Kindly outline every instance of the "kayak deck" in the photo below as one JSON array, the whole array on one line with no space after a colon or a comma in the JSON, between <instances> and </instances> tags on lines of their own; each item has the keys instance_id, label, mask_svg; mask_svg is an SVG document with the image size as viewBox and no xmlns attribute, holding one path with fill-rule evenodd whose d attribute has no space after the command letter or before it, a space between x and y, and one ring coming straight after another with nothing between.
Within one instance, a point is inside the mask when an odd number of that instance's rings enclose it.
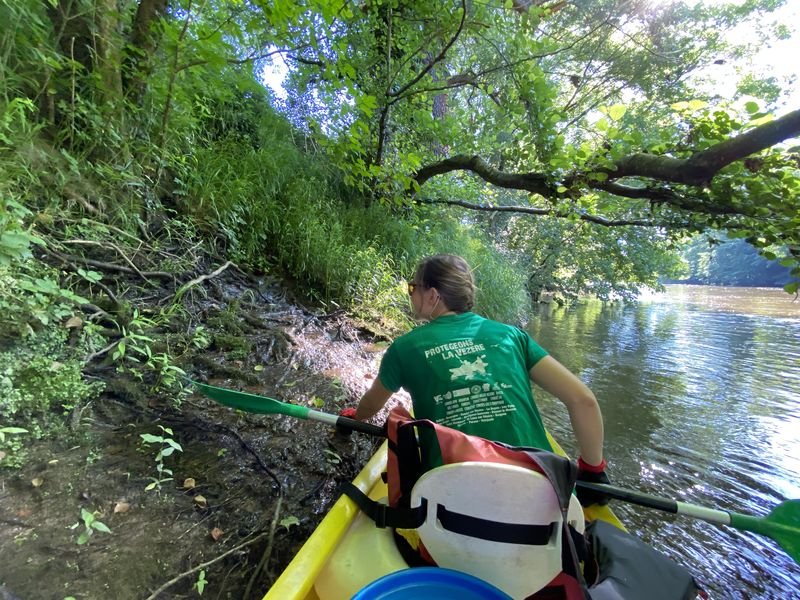
<instances>
[{"instance_id":1,"label":"kayak deck","mask_svg":"<svg viewBox=\"0 0 800 600\"><path fill-rule=\"evenodd\" d=\"M360 509L347 496L341 496L266 594L262 600L318 600L314 585L332 553L344 537ZM385 470L387 454L387 443L385 441L353 481L353 484L372 499L377 500L387 496L387 487L380 475ZM587 520L599 519L610 523L623 530L625 528L608 506L592 506L584 509L584 514ZM565 455L563 451L548 434L551 443L558 454Z\"/></svg>"}]
</instances>

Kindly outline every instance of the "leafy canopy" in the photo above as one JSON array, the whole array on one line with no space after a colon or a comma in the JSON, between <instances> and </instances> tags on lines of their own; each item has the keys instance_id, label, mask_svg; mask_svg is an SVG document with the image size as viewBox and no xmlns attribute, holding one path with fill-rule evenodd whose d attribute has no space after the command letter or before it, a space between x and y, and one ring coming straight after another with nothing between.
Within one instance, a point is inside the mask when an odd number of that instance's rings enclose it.
<instances>
[{"instance_id":1,"label":"leafy canopy","mask_svg":"<svg viewBox=\"0 0 800 600\"><path fill-rule=\"evenodd\" d=\"M533 214L583 220L609 226L643 226L672 231L725 230L764 250L776 246L796 260L800 257L799 152L789 142L800 133L800 111L780 113L775 79L743 71L738 89L728 98L701 82L714 69L746 57L771 36L786 37L789 24L760 28L783 2L767 0L736 4L605 2L449 2L444 10L439 2L365 2L356 10L348 3L311 6L274 40L290 64L286 108L298 124L319 135L355 183L391 202L408 201L448 203L475 210L485 206L486 189L497 187L522 192L505 196L507 203ZM748 25L762 37L735 45L725 32ZM469 176L477 176L486 186L478 189L479 202L464 202L475 187Z\"/></svg>"}]
</instances>

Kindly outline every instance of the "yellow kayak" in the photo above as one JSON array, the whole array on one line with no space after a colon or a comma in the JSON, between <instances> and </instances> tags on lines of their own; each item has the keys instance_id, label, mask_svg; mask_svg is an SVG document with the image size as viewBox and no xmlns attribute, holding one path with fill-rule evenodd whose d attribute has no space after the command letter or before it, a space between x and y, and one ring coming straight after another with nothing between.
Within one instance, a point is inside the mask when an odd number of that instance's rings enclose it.
<instances>
[{"instance_id":1,"label":"yellow kayak","mask_svg":"<svg viewBox=\"0 0 800 600\"><path fill-rule=\"evenodd\" d=\"M391 531L378 529L370 520L366 525L357 520L359 509L349 497L341 496L264 597L264 600L326 600L330 598L349 598L365 584L390 572L403 570L406 566L395 549ZM380 475L386 470L387 446L385 441L352 483L374 501L387 497L387 487ZM624 530L624 526L607 506L592 506L583 510L587 521L599 519ZM565 456L563 451L551 437L551 443L558 453Z\"/></svg>"}]
</instances>

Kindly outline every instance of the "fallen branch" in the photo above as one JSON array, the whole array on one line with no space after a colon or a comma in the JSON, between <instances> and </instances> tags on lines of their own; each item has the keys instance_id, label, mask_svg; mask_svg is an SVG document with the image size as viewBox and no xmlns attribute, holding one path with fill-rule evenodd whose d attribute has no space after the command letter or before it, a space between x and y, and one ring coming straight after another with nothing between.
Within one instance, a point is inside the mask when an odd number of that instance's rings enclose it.
<instances>
[{"instance_id":1,"label":"fallen branch","mask_svg":"<svg viewBox=\"0 0 800 600\"><path fill-rule=\"evenodd\" d=\"M112 349L120 343L125 338L118 340L113 342L107 346L89 355L84 359L84 363L88 363L100 356L106 353Z\"/></svg>"},{"instance_id":2,"label":"fallen branch","mask_svg":"<svg viewBox=\"0 0 800 600\"><path fill-rule=\"evenodd\" d=\"M282 493L278 499L270 528L268 542L265 550L256 568L253 572L244 592L243 600L248 600L252 587L258 576L269 560L273 546L275 532L279 517L283 499Z\"/></svg>"},{"instance_id":3,"label":"fallen branch","mask_svg":"<svg viewBox=\"0 0 800 600\"><path fill-rule=\"evenodd\" d=\"M92 303L88 303L86 304L80 305L80 309L84 312L89 312L93 313L87 318L90 320L99 316L106 318L113 319L110 314L103 309Z\"/></svg>"},{"instance_id":4,"label":"fallen branch","mask_svg":"<svg viewBox=\"0 0 800 600\"><path fill-rule=\"evenodd\" d=\"M86 258L78 256L66 255L50 250L49 252L63 261L68 262L79 262L105 270L112 271L137 274L137 272L129 267ZM160 271L140 271L139 274L149 277L156 277L164 279L174 280L175 276L171 273Z\"/></svg>"},{"instance_id":5,"label":"fallen branch","mask_svg":"<svg viewBox=\"0 0 800 600\"><path fill-rule=\"evenodd\" d=\"M190 575L215 563L229 555L255 542L264 537L268 533L264 532L233 548L211 560L201 564L189 570L178 575L164 584L145 599L148 600L154 600L164 591L185 577Z\"/></svg>"},{"instance_id":6,"label":"fallen branch","mask_svg":"<svg viewBox=\"0 0 800 600\"><path fill-rule=\"evenodd\" d=\"M174 300L176 301L180 299L182 295L192 287L201 283L206 280L210 279L217 276L230 266L235 264L228 260L227 262L209 274L203 275L191 280L180 287L174 295Z\"/></svg>"},{"instance_id":7,"label":"fallen branch","mask_svg":"<svg viewBox=\"0 0 800 600\"><path fill-rule=\"evenodd\" d=\"M45 252L70 267L73 271L77 273L79 268L75 263L69 260L66 256L52 250L45 248ZM109 287L98 281L92 283L101 288L108 296L115 305L120 304L115 294L111 291Z\"/></svg>"},{"instance_id":8,"label":"fallen branch","mask_svg":"<svg viewBox=\"0 0 800 600\"><path fill-rule=\"evenodd\" d=\"M66 240L60 243L66 244L87 245L93 245L115 249L137 274L147 283L152 285L154 283L147 278L124 252L119 246L111 242L102 242L90 240L79 240Z\"/></svg>"},{"instance_id":9,"label":"fallen branch","mask_svg":"<svg viewBox=\"0 0 800 600\"><path fill-rule=\"evenodd\" d=\"M261 457L252 446L243 439L241 435L234 430L221 424L208 422L196 418L191 421L191 425L202 430L207 431L224 434L236 439L245 450L254 457L256 461L263 471L272 479L279 490L283 491L283 486L273 471L272 472Z\"/></svg>"}]
</instances>

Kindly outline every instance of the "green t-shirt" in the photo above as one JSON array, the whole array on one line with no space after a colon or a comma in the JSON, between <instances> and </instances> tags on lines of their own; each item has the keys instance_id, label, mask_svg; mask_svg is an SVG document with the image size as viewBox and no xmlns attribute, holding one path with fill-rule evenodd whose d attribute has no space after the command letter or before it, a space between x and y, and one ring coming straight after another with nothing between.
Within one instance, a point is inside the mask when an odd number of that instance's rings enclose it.
<instances>
[{"instance_id":1,"label":"green t-shirt","mask_svg":"<svg viewBox=\"0 0 800 600\"><path fill-rule=\"evenodd\" d=\"M552 451L538 410L534 401L528 370L548 354L527 333L517 328L468 313L442 316L400 337L387 349L380 366L379 379L388 390L395 392L402 387L412 398L415 417L431 420L466 433L515 446L530 446Z\"/></svg>"}]
</instances>

